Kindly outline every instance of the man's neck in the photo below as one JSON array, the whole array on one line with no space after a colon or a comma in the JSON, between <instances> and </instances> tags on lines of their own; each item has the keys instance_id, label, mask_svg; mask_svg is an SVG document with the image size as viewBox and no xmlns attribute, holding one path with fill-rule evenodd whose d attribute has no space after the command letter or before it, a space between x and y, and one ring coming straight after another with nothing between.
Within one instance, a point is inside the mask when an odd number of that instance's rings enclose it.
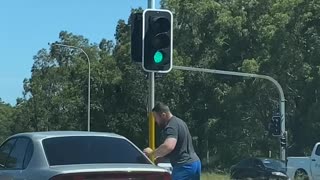
<instances>
[{"instance_id":1,"label":"man's neck","mask_svg":"<svg viewBox=\"0 0 320 180\"><path fill-rule=\"evenodd\" d=\"M173 116L170 112L167 116L167 121L169 122Z\"/></svg>"},{"instance_id":2,"label":"man's neck","mask_svg":"<svg viewBox=\"0 0 320 180\"><path fill-rule=\"evenodd\" d=\"M170 113L171 114L167 114L166 117L165 122L165 126L167 126L167 125L172 118L174 116Z\"/></svg>"}]
</instances>

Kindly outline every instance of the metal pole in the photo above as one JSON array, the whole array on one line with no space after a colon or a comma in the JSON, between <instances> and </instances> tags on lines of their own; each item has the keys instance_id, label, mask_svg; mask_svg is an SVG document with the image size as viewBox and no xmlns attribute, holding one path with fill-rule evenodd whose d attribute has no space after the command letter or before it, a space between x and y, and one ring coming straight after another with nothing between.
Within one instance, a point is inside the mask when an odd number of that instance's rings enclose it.
<instances>
[{"instance_id":1,"label":"metal pole","mask_svg":"<svg viewBox=\"0 0 320 180\"><path fill-rule=\"evenodd\" d=\"M153 9L155 9L155 0L148 0L148 8Z\"/></svg>"},{"instance_id":2,"label":"metal pole","mask_svg":"<svg viewBox=\"0 0 320 180\"><path fill-rule=\"evenodd\" d=\"M90 60L87 54L82 48L70 45L61 44L57 43L53 43L55 44L51 44L53 45L65 47L77 49L81 50L82 53L84 53L87 59L88 65L88 97L87 114L87 131L90 131L90 92L91 94L90 89L91 83L90 78L91 80Z\"/></svg>"},{"instance_id":3,"label":"metal pole","mask_svg":"<svg viewBox=\"0 0 320 180\"><path fill-rule=\"evenodd\" d=\"M279 141L282 135L282 137L286 138L286 145L287 143L287 134L285 128L286 124L285 119L285 101L284 97L280 99L280 107L281 123L281 136L279 137ZM280 143L281 160L286 160L286 146L288 145L283 146L282 147Z\"/></svg>"},{"instance_id":4,"label":"metal pole","mask_svg":"<svg viewBox=\"0 0 320 180\"><path fill-rule=\"evenodd\" d=\"M263 75L253 74L249 73L245 73L229 71L218 70L199 68L190 67L178 66L173 66L174 69L190 71L203 72L216 74L220 74L236 76L249 77L257 78L266 79L272 82L277 88L279 92L280 102L280 113L282 122L281 125L281 135L284 136L285 134L285 99L282 87L281 86L276 80L269 76ZM281 160L285 160L286 156L286 151L285 147L281 147L280 145L280 158Z\"/></svg>"},{"instance_id":5,"label":"metal pole","mask_svg":"<svg viewBox=\"0 0 320 180\"><path fill-rule=\"evenodd\" d=\"M154 150L155 148L155 122L153 116L151 112L153 107L154 107L155 101L155 85L154 72L150 72L149 75L149 101L148 105L149 105L148 109L149 113L149 147ZM148 0L148 8L153 9L155 9L155 0Z\"/></svg>"}]
</instances>

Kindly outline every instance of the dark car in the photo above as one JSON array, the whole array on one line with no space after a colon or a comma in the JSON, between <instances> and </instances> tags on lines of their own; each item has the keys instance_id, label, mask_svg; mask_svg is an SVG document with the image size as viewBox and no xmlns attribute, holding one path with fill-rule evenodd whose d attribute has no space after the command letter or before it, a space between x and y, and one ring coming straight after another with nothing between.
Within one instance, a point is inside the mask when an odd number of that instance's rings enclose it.
<instances>
[{"instance_id":1,"label":"dark car","mask_svg":"<svg viewBox=\"0 0 320 180\"><path fill-rule=\"evenodd\" d=\"M287 175L286 174L286 167L284 162L276 159L266 158L255 158L251 157L242 160L238 163L232 166L230 170L231 179L246 179L250 178L255 179L268 179L285 180L289 179Z\"/></svg>"},{"instance_id":2,"label":"dark car","mask_svg":"<svg viewBox=\"0 0 320 180\"><path fill-rule=\"evenodd\" d=\"M122 180L144 179L149 180L171 180L170 173L166 170L155 165L147 158L141 150L137 148L134 144L124 137L116 134L109 133L72 131L51 131L47 132L35 132L23 133L11 136L0 146L0 180L8 179L17 180L103 180L109 180L113 179Z\"/></svg>"}]
</instances>

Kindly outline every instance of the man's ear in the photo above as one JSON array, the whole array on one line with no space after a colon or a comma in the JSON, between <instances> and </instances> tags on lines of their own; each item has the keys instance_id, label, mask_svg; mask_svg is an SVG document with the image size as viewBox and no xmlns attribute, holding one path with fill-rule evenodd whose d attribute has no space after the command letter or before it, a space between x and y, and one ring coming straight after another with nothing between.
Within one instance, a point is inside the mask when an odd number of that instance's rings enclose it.
<instances>
[{"instance_id":1,"label":"man's ear","mask_svg":"<svg viewBox=\"0 0 320 180\"><path fill-rule=\"evenodd\" d=\"M167 118L167 113L163 112L161 114L161 118Z\"/></svg>"}]
</instances>

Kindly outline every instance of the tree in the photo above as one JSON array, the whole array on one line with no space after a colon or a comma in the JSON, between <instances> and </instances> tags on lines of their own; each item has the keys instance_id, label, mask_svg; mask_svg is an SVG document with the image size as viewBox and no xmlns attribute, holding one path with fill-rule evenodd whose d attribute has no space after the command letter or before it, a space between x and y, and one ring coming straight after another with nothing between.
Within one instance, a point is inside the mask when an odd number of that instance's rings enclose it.
<instances>
[{"instance_id":1,"label":"tree","mask_svg":"<svg viewBox=\"0 0 320 180\"><path fill-rule=\"evenodd\" d=\"M12 122L11 123L11 118L14 113L15 113L15 109L9 104L7 104L1 100L1 97L0 100L0 142L4 141L11 133L9 128Z\"/></svg>"}]
</instances>

